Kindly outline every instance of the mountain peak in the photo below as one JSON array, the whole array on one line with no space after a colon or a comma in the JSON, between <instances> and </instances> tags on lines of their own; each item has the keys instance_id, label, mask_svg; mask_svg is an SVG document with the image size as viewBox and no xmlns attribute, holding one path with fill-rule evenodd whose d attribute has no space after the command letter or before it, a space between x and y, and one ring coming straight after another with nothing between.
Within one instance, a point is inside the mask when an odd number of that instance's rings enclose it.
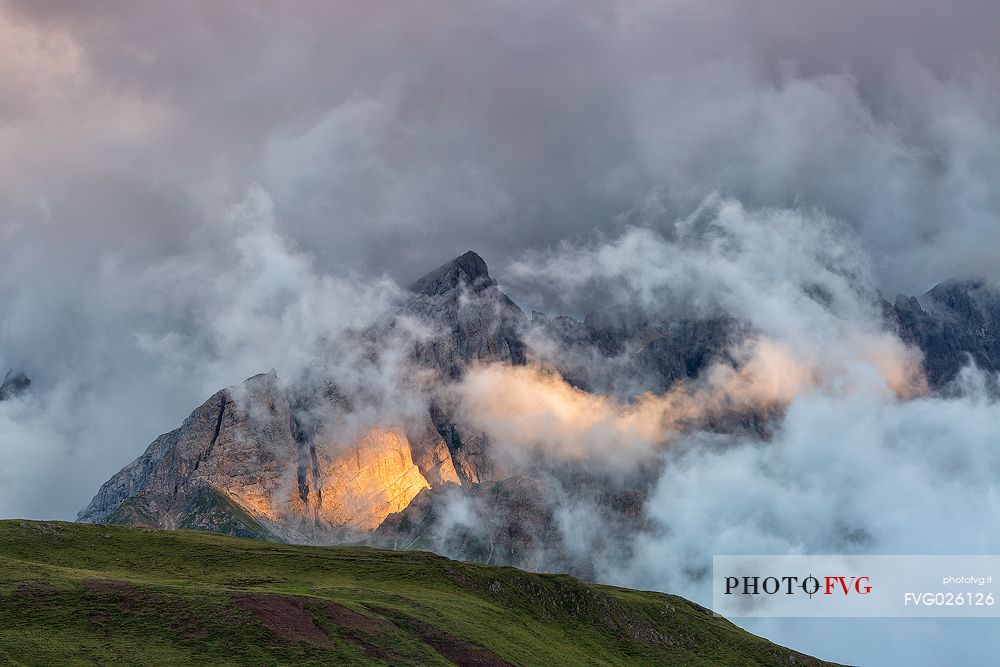
<instances>
[{"instance_id":1,"label":"mountain peak","mask_svg":"<svg viewBox=\"0 0 1000 667\"><path fill-rule=\"evenodd\" d=\"M486 263L480 255L470 250L428 273L414 283L410 289L414 292L427 295L442 294L452 290L464 283L476 290L496 285L496 281L490 277Z\"/></svg>"},{"instance_id":2,"label":"mountain peak","mask_svg":"<svg viewBox=\"0 0 1000 667\"><path fill-rule=\"evenodd\" d=\"M949 293L960 292L970 292L982 289L987 284L985 280L976 278L951 277L939 283L926 292L926 296L937 296Z\"/></svg>"}]
</instances>

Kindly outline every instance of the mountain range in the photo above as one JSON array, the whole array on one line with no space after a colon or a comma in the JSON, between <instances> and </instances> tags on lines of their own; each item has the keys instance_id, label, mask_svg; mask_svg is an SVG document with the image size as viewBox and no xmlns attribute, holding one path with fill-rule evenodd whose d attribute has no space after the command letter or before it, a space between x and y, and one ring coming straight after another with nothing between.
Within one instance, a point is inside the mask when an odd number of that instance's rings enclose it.
<instances>
[{"instance_id":1,"label":"mountain range","mask_svg":"<svg viewBox=\"0 0 1000 667\"><path fill-rule=\"evenodd\" d=\"M464 420L449 389L475 365L522 365L541 358L572 386L584 392L632 395L640 391L663 392L679 382L694 382L710 364L736 364L729 351L748 334L748 325L725 315L675 318L624 308L599 309L582 319L525 312L500 289L483 259L470 250L414 282L399 312L380 328L356 333L372 363L379 363L380 347L400 321L416 322L430 332L406 345L405 358L421 388L422 408L384 423L344 426L366 398L347 394L336 378L314 377L283 382L272 370L213 394L177 428L156 438L138 458L110 478L78 516L80 522L163 528L189 528L292 543L319 544L359 541L396 548L432 547L465 559L587 574L586 565L572 561L558 541L550 490L582 496L613 525L627 526L641 520L641 507L652 477L640 470L623 478L568 466L537 467L529 463L517 469L491 455L491 439ZM1000 301L994 288L980 281L943 282L919 297L898 296L891 303L878 296L885 328L920 350L929 392L945 392L969 361L989 372L1000 371ZM754 409L705 416L703 428L725 431L746 430L766 437L770 412ZM474 518L442 538L442 519L455 500L465 501Z\"/></svg>"}]
</instances>

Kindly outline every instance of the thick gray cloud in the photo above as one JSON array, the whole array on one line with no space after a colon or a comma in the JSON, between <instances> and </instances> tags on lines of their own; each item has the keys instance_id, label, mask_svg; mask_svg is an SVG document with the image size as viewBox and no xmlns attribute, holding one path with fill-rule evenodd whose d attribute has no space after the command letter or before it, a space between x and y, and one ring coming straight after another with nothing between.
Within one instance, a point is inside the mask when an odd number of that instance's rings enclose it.
<instances>
[{"instance_id":1,"label":"thick gray cloud","mask_svg":"<svg viewBox=\"0 0 1000 667\"><path fill-rule=\"evenodd\" d=\"M214 219L254 181L271 193L289 234L319 256L321 268L374 267L407 279L444 258L472 246L495 262L514 257L521 250L615 226L617 217L655 188L678 211L687 211L711 190L738 197L749 205L813 204L861 229L885 289L913 292L958 272L995 270L985 239L996 241L998 202L987 181L1000 156L995 4L974 1L947 8L938 3L624 2L547 0L533 3L282 3L134 3L6 2L3 15L11 64L2 82L6 167L2 187L18 221L38 216L39 201L76 258L102 253L112 243L134 258L176 250L189 230Z\"/></svg>"},{"instance_id":2,"label":"thick gray cloud","mask_svg":"<svg viewBox=\"0 0 1000 667\"><path fill-rule=\"evenodd\" d=\"M608 565L601 578L621 584L669 590L711 604L711 586L703 579L691 579L678 573L696 572L716 554L763 553L977 554L998 552L1000 541L993 531L982 529L997 520L996 490L1000 459L995 443L1000 427L1000 404L984 397L976 387L977 372L968 370L965 379L967 392L962 400L925 398L904 402L887 401L867 391L845 396L813 395L796 399L772 441L766 443L698 435L681 445L669 461L645 510L655 527L638 538L633 562ZM819 656L848 664L887 665L989 664L999 646L980 622L903 620L814 622L807 620L755 621L746 627Z\"/></svg>"},{"instance_id":3,"label":"thick gray cloud","mask_svg":"<svg viewBox=\"0 0 1000 667\"><path fill-rule=\"evenodd\" d=\"M472 247L483 254L521 302L570 309L591 305L552 291L560 271L597 275L586 265L639 246L632 295L663 286L656 259L676 237L675 226L714 193L751 211L793 209L838 230L864 277L888 294L918 292L954 274L1000 278L1000 195L993 178L1000 170L1000 6L988 0L952 4L907 0L825 2L585 0L381 2L104 2L0 0L0 369L19 367L33 377L35 392L0 407L0 516L71 518L101 482L217 388L272 367L290 377L307 365L324 339L365 325L398 299L397 285ZM963 399L888 409L885 423L867 405L837 404L859 418L859 440L886 457L893 424L929 427L961 439L970 458L975 445L996 423L996 410L967 396ZM696 454L664 479L682 485L685 471L709 484L741 462L766 466L769 454L750 445L724 461ZM826 405L819 399L797 406L775 446L795 463L801 439L795 425L824 427ZM750 256L741 256L740 275L704 272L741 298L769 288ZM781 335L794 323L802 340L821 320L777 310L765 323ZM897 521L883 535L886 546L921 548ZM774 265L798 271L794 243L783 242ZM695 532L679 530L673 547L711 549ZM854 509L876 507L878 484L870 480ZM760 489L770 503L797 502L780 486ZM806 249L823 257L823 239L803 233ZM946 498L947 483L930 478L925 487ZM798 634L778 628L771 636L793 644ZM914 456L932 454L934 441L919 441ZM636 562L628 582L643 582L643 563ZM929 508L928 515L943 532L947 521ZM391 393L396 377L377 379Z\"/></svg>"}]
</instances>

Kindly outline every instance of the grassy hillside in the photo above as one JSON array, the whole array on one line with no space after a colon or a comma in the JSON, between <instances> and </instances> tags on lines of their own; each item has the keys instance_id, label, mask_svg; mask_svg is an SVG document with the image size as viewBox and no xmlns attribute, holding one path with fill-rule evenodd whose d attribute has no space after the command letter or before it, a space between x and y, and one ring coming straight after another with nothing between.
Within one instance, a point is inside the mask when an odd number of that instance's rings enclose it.
<instances>
[{"instance_id":1,"label":"grassy hillside","mask_svg":"<svg viewBox=\"0 0 1000 667\"><path fill-rule=\"evenodd\" d=\"M315 548L245 540L192 531L170 531L51 522L0 521L0 663L35 665L108 664L484 665L651 664L718 665L817 665L825 663L773 645L678 597L583 584L568 576L530 574L523 571L451 561L428 553L383 551L364 548Z\"/></svg>"}]
</instances>

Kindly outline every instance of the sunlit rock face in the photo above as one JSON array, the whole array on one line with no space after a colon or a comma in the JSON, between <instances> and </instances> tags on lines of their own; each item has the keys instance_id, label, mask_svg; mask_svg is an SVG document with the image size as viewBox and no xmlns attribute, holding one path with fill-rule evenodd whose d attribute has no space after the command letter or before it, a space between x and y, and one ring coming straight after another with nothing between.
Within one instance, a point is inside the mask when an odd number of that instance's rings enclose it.
<instances>
[{"instance_id":1,"label":"sunlit rock face","mask_svg":"<svg viewBox=\"0 0 1000 667\"><path fill-rule=\"evenodd\" d=\"M346 448L332 447L329 454L324 447L319 447L319 487L316 497L316 514L322 523L332 526L365 531L374 529L391 513L401 511L421 490L431 487L412 460L410 444L401 428L371 430Z\"/></svg>"},{"instance_id":2,"label":"sunlit rock face","mask_svg":"<svg viewBox=\"0 0 1000 667\"><path fill-rule=\"evenodd\" d=\"M293 435L291 409L274 373L255 376L239 386L220 391L192 413L180 428L157 438L142 456L111 478L78 517L79 521L211 530L238 535L298 541L325 541L376 528L388 514L404 509L413 497L429 485L413 459L410 444L402 428L375 428L350 443L298 442ZM438 476L449 474L450 458L437 466Z\"/></svg>"},{"instance_id":3,"label":"sunlit rock face","mask_svg":"<svg viewBox=\"0 0 1000 667\"><path fill-rule=\"evenodd\" d=\"M949 280L939 284L918 298L897 295L894 304L885 306L890 321L894 322L902 339L920 348L924 355L924 364L930 388L941 388L957 376L960 369L971 361L981 369L990 373L1000 372L1000 291L997 286L980 281Z\"/></svg>"}]
</instances>

